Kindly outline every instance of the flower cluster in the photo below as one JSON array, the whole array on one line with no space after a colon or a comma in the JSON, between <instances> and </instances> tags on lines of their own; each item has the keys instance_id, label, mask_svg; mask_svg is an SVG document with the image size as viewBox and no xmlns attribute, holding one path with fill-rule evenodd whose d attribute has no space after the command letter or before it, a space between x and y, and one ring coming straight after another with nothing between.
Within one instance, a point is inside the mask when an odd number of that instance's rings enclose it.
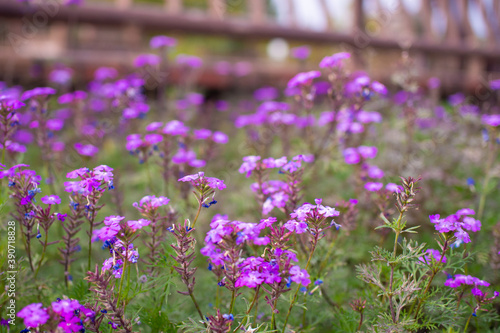
<instances>
[{"instance_id":1,"label":"flower cluster","mask_svg":"<svg viewBox=\"0 0 500 333\"><path fill-rule=\"evenodd\" d=\"M455 214L450 215L445 218L440 218L439 214L429 216L431 223L435 224L435 229L442 233L449 233L454 232L454 236L459 240L465 243L469 243L471 240L469 235L466 231L478 232L481 228L481 222L477 220L470 216L475 214L474 210L467 208L458 210Z\"/></svg>"},{"instance_id":2,"label":"flower cluster","mask_svg":"<svg viewBox=\"0 0 500 333\"><path fill-rule=\"evenodd\" d=\"M63 332L67 333L80 332L85 330L84 323L89 323L94 321L95 315L94 311L80 304L77 300L65 299L59 299L55 302L53 302L49 308L43 308L43 303L34 303L27 306L18 312L17 316L24 319L24 324L28 330L31 328L39 330L40 326L47 325L50 330L56 329L55 324ZM53 318L53 322L49 320Z\"/></svg>"}]
</instances>

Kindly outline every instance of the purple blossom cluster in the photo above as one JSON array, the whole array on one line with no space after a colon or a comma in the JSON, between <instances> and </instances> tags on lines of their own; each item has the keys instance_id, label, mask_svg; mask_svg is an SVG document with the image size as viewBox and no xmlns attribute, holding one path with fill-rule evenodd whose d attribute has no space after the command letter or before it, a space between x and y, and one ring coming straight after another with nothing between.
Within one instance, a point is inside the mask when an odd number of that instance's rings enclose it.
<instances>
[{"instance_id":1,"label":"purple blossom cluster","mask_svg":"<svg viewBox=\"0 0 500 333\"><path fill-rule=\"evenodd\" d=\"M453 231L455 238L465 243L469 243L471 240L469 235L466 231L478 232L481 228L481 222L477 220L470 216L475 214L474 210L468 208L464 208L459 210L454 214L448 216L444 218L440 218L439 214L429 216L431 223L435 224L435 229L442 233L452 233Z\"/></svg>"},{"instance_id":2,"label":"purple blossom cluster","mask_svg":"<svg viewBox=\"0 0 500 333\"><path fill-rule=\"evenodd\" d=\"M27 330L34 329L39 330L41 326L47 325L46 329L58 329L66 333L80 332L85 330L85 324L94 321L95 315L94 311L80 304L78 300L64 299L58 299L58 301L52 303L50 307L44 309L42 303L34 303L27 306L17 313L17 317L24 319L24 324Z\"/></svg>"},{"instance_id":3,"label":"purple blossom cluster","mask_svg":"<svg viewBox=\"0 0 500 333\"><path fill-rule=\"evenodd\" d=\"M114 188L113 181L113 169L106 165L101 165L96 167L92 170L85 167L69 172L66 177L72 179L78 178L81 180L64 182L65 191L74 195L79 195L85 197L95 194L104 192L106 189L110 190Z\"/></svg>"},{"instance_id":4,"label":"purple blossom cluster","mask_svg":"<svg viewBox=\"0 0 500 333\"><path fill-rule=\"evenodd\" d=\"M432 249L427 249L424 255L418 258L419 261L428 265L432 265L434 263L439 263L437 264L443 263L443 264L447 262L447 258L438 250Z\"/></svg>"}]
</instances>

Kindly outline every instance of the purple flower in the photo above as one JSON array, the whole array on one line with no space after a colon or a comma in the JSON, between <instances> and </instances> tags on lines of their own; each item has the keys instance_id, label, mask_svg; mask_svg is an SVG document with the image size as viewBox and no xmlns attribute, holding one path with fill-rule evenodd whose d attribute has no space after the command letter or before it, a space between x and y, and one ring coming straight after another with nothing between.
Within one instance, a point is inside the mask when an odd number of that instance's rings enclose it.
<instances>
[{"instance_id":1,"label":"purple flower","mask_svg":"<svg viewBox=\"0 0 500 333\"><path fill-rule=\"evenodd\" d=\"M166 134L174 136L181 135L179 136L184 136L188 133L189 129L190 128L186 126L181 122L177 120L173 120L165 124L165 126L162 131L165 135Z\"/></svg>"},{"instance_id":2,"label":"purple flower","mask_svg":"<svg viewBox=\"0 0 500 333\"><path fill-rule=\"evenodd\" d=\"M100 67L94 72L94 76L95 80L99 81L103 81L116 78L118 76L118 72L115 68L109 67Z\"/></svg>"},{"instance_id":3,"label":"purple flower","mask_svg":"<svg viewBox=\"0 0 500 333\"><path fill-rule=\"evenodd\" d=\"M385 188L386 188L387 191L395 193L400 193L402 191L402 187L401 186L394 183L388 183Z\"/></svg>"},{"instance_id":4,"label":"purple flower","mask_svg":"<svg viewBox=\"0 0 500 333\"><path fill-rule=\"evenodd\" d=\"M250 271L242 274L238 279L235 284L236 287L239 287L246 286L250 288L254 288L263 283L264 279L262 278L262 274L256 271Z\"/></svg>"},{"instance_id":5,"label":"purple flower","mask_svg":"<svg viewBox=\"0 0 500 333\"><path fill-rule=\"evenodd\" d=\"M194 68L198 68L202 66L203 62L201 58L194 56L182 54L181 54L177 56L176 60L177 64L188 67Z\"/></svg>"},{"instance_id":6,"label":"purple flower","mask_svg":"<svg viewBox=\"0 0 500 333\"><path fill-rule=\"evenodd\" d=\"M480 230L481 226L481 222L471 217L465 215L471 215L475 212L471 209L462 209L458 210L456 214L453 214L445 218L441 219L439 214L429 216L431 223L435 224L435 229L440 232L445 233L451 232L455 232L454 235L457 239L467 243L471 241L470 237L466 230L476 232Z\"/></svg>"},{"instance_id":7,"label":"purple flower","mask_svg":"<svg viewBox=\"0 0 500 333\"><path fill-rule=\"evenodd\" d=\"M87 156L91 157L92 156L96 155L99 151L99 148L91 144L74 143L74 147L80 155Z\"/></svg>"},{"instance_id":8,"label":"purple flower","mask_svg":"<svg viewBox=\"0 0 500 333\"><path fill-rule=\"evenodd\" d=\"M311 281L310 281L308 272L304 269L305 270L301 270L299 266L295 265L290 269L290 273L291 279L292 281L305 286L309 285Z\"/></svg>"},{"instance_id":9,"label":"purple flower","mask_svg":"<svg viewBox=\"0 0 500 333\"><path fill-rule=\"evenodd\" d=\"M140 203L135 202L133 203L133 207L137 208L138 210L142 212L143 211L147 213L151 213L155 211L156 209L160 207L168 204L170 200L166 197L161 196L157 197L153 195L154 196L146 196L142 198L139 202Z\"/></svg>"},{"instance_id":10,"label":"purple flower","mask_svg":"<svg viewBox=\"0 0 500 333\"><path fill-rule=\"evenodd\" d=\"M365 189L372 192L376 192L380 190L383 186L383 183L375 182L367 182L364 186Z\"/></svg>"},{"instance_id":11,"label":"purple flower","mask_svg":"<svg viewBox=\"0 0 500 333\"><path fill-rule=\"evenodd\" d=\"M429 249L426 251L426 255L423 256L418 258L420 261L426 263L430 264L433 262L431 261L439 262L439 261L441 258L441 252L438 250L433 249ZM447 261L446 257L444 255L440 263L446 263Z\"/></svg>"},{"instance_id":12,"label":"purple flower","mask_svg":"<svg viewBox=\"0 0 500 333\"><path fill-rule=\"evenodd\" d=\"M357 149L355 148L346 148L343 152L344 157L346 165L347 164L358 164L360 161L360 156Z\"/></svg>"},{"instance_id":13,"label":"purple flower","mask_svg":"<svg viewBox=\"0 0 500 333\"><path fill-rule=\"evenodd\" d=\"M461 286L462 285L472 285L476 287L478 286L482 286L489 287L490 283L487 282L478 278L474 277L470 275L464 275L458 274L453 277L448 279L447 280L444 284L444 285L449 287L452 288L456 288Z\"/></svg>"},{"instance_id":14,"label":"purple flower","mask_svg":"<svg viewBox=\"0 0 500 333\"><path fill-rule=\"evenodd\" d=\"M183 182L190 182L194 187L202 189L206 187L208 187L212 189L215 189L222 190L226 188L224 181L217 178L211 177L206 177L204 176L204 172L199 172L199 173L186 176L179 179L178 180L178 181Z\"/></svg>"},{"instance_id":15,"label":"purple flower","mask_svg":"<svg viewBox=\"0 0 500 333\"><path fill-rule=\"evenodd\" d=\"M49 81L60 85L65 85L71 82L73 71L72 69L61 66L59 66L59 67L51 71L49 75Z\"/></svg>"},{"instance_id":16,"label":"purple flower","mask_svg":"<svg viewBox=\"0 0 500 333\"><path fill-rule=\"evenodd\" d=\"M279 90L274 87L263 87L259 89L257 89L254 93L254 98L258 101L270 101L275 99L279 97Z\"/></svg>"},{"instance_id":17,"label":"purple flower","mask_svg":"<svg viewBox=\"0 0 500 333\"><path fill-rule=\"evenodd\" d=\"M56 195L48 195L50 196L45 196L41 198L41 201L45 204L50 205L59 204L61 203L61 199Z\"/></svg>"},{"instance_id":18,"label":"purple flower","mask_svg":"<svg viewBox=\"0 0 500 333\"><path fill-rule=\"evenodd\" d=\"M136 221L128 221L127 223L130 228L135 231L141 229L146 226L147 226L152 222L146 219L140 219Z\"/></svg>"},{"instance_id":19,"label":"purple flower","mask_svg":"<svg viewBox=\"0 0 500 333\"><path fill-rule=\"evenodd\" d=\"M369 146L360 146L357 148L359 153L363 158L368 159L372 159L376 157L378 151L377 147Z\"/></svg>"},{"instance_id":20,"label":"purple flower","mask_svg":"<svg viewBox=\"0 0 500 333\"><path fill-rule=\"evenodd\" d=\"M163 47L172 47L176 46L177 42L178 41L174 38L162 35L158 36L156 36L150 39L150 47L154 49L160 48Z\"/></svg>"},{"instance_id":21,"label":"purple flower","mask_svg":"<svg viewBox=\"0 0 500 333\"><path fill-rule=\"evenodd\" d=\"M471 293L472 295L481 297L485 295L479 288L475 287L471 289Z\"/></svg>"},{"instance_id":22,"label":"purple flower","mask_svg":"<svg viewBox=\"0 0 500 333\"><path fill-rule=\"evenodd\" d=\"M329 69L336 67L341 68L343 65L343 60L350 58L350 53L344 52L340 52L327 57L323 58L319 65L320 68L331 68Z\"/></svg>"},{"instance_id":23,"label":"purple flower","mask_svg":"<svg viewBox=\"0 0 500 333\"><path fill-rule=\"evenodd\" d=\"M321 72L317 71L308 71L310 72L305 72L299 73L292 78L288 83L288 88L292 88L311 85L313 80L321 76Z\"/></svg>"},{"instance_id":24,"label":"purple flower","mask_svg":"<svg viewBox=\"0 0 500 333\"><path fill-rule=\"evenodd\" d=\"M46 87L40 87L32 90L25 91L22 95L21 99L23 100L30 99L37 97L44 98L48 96L48 95L52 95L56 93L56 90L52 88Z\"/></svg>"},{"instance_id":25,"label":"purple flower","mask_svg":"<svg viewBox=\"0 0 500 333\"><path fill-rule=\"evenodd\" d=\"M154 54L143 54L138 56L137 56L135 60L134 61L134 66L137 67L143 67L148 65L151 66L157 66L160 62L160 57Z\"/></svg>"},{"instance_id":26,"label":"purple flower","mask_svg":"<svg viewBox=\"0 0 500 333\"><path fill-rule=\"evenodd\" d=\"M382 121L382 117L379 112L372 111L368 111L360 110L356 115L357 120L363 124L375 122L373 123L379 123Z\"/></svg>"},{"instance_id":27,"label":"purple flower","mask_svg":"<svg viewBox=\"0 0 500 333\"><path fill-rule=\"evenodd\" d=\"M367 172L369 177L375 179L380 179L384 177L384 173L381 169L376 166L370 166Z\"/></svg>"},{"instance_id":28,"label":"purple flower","mask_svg":"<svg viewBox=\"0 0 500 333\"><path fill-rule=\"evenodd\" d=\"M27 327L31 327L36 328L44 324L48 321L50 317L46 309L42 309L42 303L34 303L25 307L17 313L17 316L24 319L24 325Z\"/></svg>"},{"instance_id":29,"label":"purple flower","mask_svg":"<svg viewBox=\"0 0 500 333\"><path fill-rule=\"evenodd\" d=\"M453 106L457 106L462 103L465 102L465 97L463 93L455 93L457 94L450 95L448 99L448 102Z\"/></svg>"},{"instance_id":30,"label":"purple flower","mask_svg":"<svg viewBox=\"0 0 500 333\"><path fill-rule=\"evenodd\" d=\"M429 88L432 89L436 89L440 87L441 83L440 79L436 77L431 77L427 82Z\"/></svg>"},{"instance_id":31,"label":"purple flower","mask_svg":"<svg viewBox=\"0 0 500 333\"><path fill-rule=\"evenodd\" d=\"M295 220L288 220L284 225L284 227L290 231L297 233L295 234L300 234L306 232L308 227L307 223L303 222L299 222Z\"/></svg>"},{"instance_id":32,"label":"purple flower","mask_svg":"<svg viewBox=\"0 0 500 333\"><path fill-rule=\"evenodd\" d=\"M308 58L310 56L311 50L309 46L305 45L297 47L291 49L291 53L292 57L300 60L304 60Z\"/></svg>"},{"instance_id":33,"label":"purple flower","mask_svg":"<svg viewBox=\"0 0 500 333\"><path fill-rule=\"evenodd\" d=\"M64 120L60 119L51 119L47 121L46 124L47 129L54 131L58 131L62 129L64 125Z\"/></svg>"},{"instance_id":34,"label":"purple flower","mask_svg":"<svg viewBox=\"0 0 500 333\"><path fill-rule=\"evenodd\" d=\"M217 131L213 133L212 140L217 143L221 144L225 144L229 141L229 137L224 133L219 131Z\"/></svg>"},{"instance_id":35,"label":"purple flower","mask_svg":"<svg viewBox=\"0 0 500 333\"><path fill-rule=\"evenodd\" d=\"M492 115L483 115L481 118L482 123L489 126L496 127L500 125L500 114L496 114Z\"/></svg>"}]
</instances>

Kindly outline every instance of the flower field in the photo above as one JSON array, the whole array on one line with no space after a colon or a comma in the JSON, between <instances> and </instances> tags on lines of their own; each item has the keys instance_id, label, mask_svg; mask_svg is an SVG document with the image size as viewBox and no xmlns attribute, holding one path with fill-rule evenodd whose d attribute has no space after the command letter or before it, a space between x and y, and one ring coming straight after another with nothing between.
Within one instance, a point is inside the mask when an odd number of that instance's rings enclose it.
<instances>
[{"instance_id":1,"label":"flower field","mask_svg":"<svg viewBox=\"0 0 500 333\"><path fill-rule=\"evenodd\" d=\"M51 71L49 86L31 87L0 85L1 211L0 272L0 332L457 332L499 332L500 308L497 297L500 289L499 146L498 80L489 82L489 99L482 100L459 93L441 99L439 79L418 77L404 60L392 83L381 84L366 73L353 70L351 53L343 52L326 55L314 70L297 73L284 88L269 83L250 94L237 93L210 99L192 80L205 61L195 56L168 57L177 40L159 35L151 40L151 53L136 57L133 73L103 66L95 71L92 82L78 90L71 86L72 69L62 66ZM182 68L182 80L174 85L158 74L156 95L144 87L151 73L164 72L169 61ZM294 50L295 58L308 57L307 46ZM240 63L238 76L244 80L249 68ZM229 63L220 64L219 73L228 70Z\"/></svg>"}]
</instances>

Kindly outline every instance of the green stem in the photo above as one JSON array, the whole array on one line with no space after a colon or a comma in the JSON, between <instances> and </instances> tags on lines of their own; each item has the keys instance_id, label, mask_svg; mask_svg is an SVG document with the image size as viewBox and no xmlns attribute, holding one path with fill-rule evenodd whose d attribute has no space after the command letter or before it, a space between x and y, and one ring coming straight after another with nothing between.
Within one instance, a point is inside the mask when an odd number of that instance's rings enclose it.
<instances>
[{"instance_id":1,"label":"green stem","mask_svg":"<svg viewBox=\"0 0 500 333\"><path fill-rule=\"evenodd\" d=\"M125 250L126 248L125 254L122 272L122 275L120 279L120 284L119 288L118 295L117 305L120 306L120 299L122 295L123 280L124 281L126 277L126 272L128 260L128 244L125 244Z\"/></svg>"},{"instance_id":2,"label":"green stem","mask_svg":"<svg viewBox=\"0 0 500 333\"><path fill-rule=\"evenodd\" d=\"M395 324L397 321L393 303L393 289L394 275L395 265L391 263L391 269L389 287L389 302L391 314L392 319ZM401 232L401 226L400 226L404 211L401 211L398 218L396 222L395 237L393 251L393 257L392 255L393 260L396 260L398 239ZM381 215L383 216L383 212Z\"/></svg>"},{"instance_id":3,"label":"green stem","mask_svg":"<svg viewBox=\"0 0 500 333\"><path fill-rule=\"evenodd\" d=\"M193 221L193 223L191 227L192 228L194 228L200 214L200 212L202 207L203 199L203 195L200 199L198 208L197 213Z\"/></svg>"},{"instance_id":4,"label":"green stem","mask_svg":"<svg viewBox=\"0 0 500 333\"><path fill-rule=\"evenodd\" d=\"M471 314L468 319L464 328L464 331L462 332L466 333L467 331L467 329L468 327L473 314Z\"/></svg>"},{"instance_id":5,"label":"green stem","mask_svg":"<svg viewBox=\"0 0 500 333\"><path fill-rule=\"evenodd\" d=\"M253 300L248 310L247 310L245 318L243 319L239 325L233 332L234 333L238 332L238 331L242 326L243 325L245 320L247 320L248 316L256 302L259 296L260 286L261 285L259 285L256 290Z\"/></svg>"},{"instance_id":6,"label":"green stem","mask_svg":"<svg viewBox=\"0 0 500 333\"><path fill-rule=\"evenodd\" d=\"M324 258L326 259L321 262L320 267L318 271L318 276L319 278L322 272L326 267L330 259L329 259L332 254L335 245L338 238L338 232L335 236L334 240L331 242L326 254L326 255Z\"/></svg>"},{"instance_id":7,"label":"green stem","mask_svg":"<svg viewBox=\"0 0 500 333\"><path fill-rule=\"evenodd\" d=\"M94 224L93 221L91 221L90 226L90 232L88 244L89 244L88 255L88 267L87 271L90 271L91 267L91 262L92 244L92 237Z\"/></svg>"},{"instance_id":8,"label":"green stem","mask_svg":"<svg viewBox=\"0 0 500 333\"><path fill-rule=\"evenodd\" d=\"M235 299L236 290L232 290L232 293L230 306L229 313L231 314L233 310Z\"/></svg>"},{"instance_id":9,"label":"green stem","mask_svg":"<svg viewBox=\"0 0 500 333\"><path fill-rule=\"evenodd\" d=\"M286 328L287 323L298 294L298 293L300 289L300 285L299 283L296 289L296 290L289 308L286 316L282 331L284 333ZM310 264L311 260L316 248L316 246L318 242L318 237L319 233L317 231L314 240L313 245L312 245L308 260L306 265L305 268L307 270Z\"/></svg>"},{"instance_id":10,"label":"green stem","mask_svg":"<svg viewBox=\"0 0 500 333\"><path fill-rule=\"evenodd\" d=\"M204 318L199 306L193 294L194 293L191 293L189 294L199 314L202 321L204 321Z\"/></svg>"},{"instance_id":11,"label":"green stem","mask_svg":"<svg viewBox=\"0 0 500 333\"><path fill-rule=\"evenodd\" d=\"M447 249L448 240L446 240L444 244L441 257L438 264L439 266L433 269L432 268L432 273L427 284L423 294L422 293L422 297L419 300L415 314L414 318L417 319L421 306L422 305L424 300L425 300L425 296L430 288L432 282L437 273L440 271L442 261L444 257L444 255Z\"/></svg>"},{"instance_id":12,"label":"green stem","mask_svg":"<svg viewBox=\"0 0 500 333\"><path fill-rule=\"evenodd\" d=\"M45 239L43 248L42 255L37 267L34 277L35 280L37 276L42 263L43 262L46 251L47 244L48 238L48 234L49 233L45 232Z\"/></svg>"}]
</instances>

